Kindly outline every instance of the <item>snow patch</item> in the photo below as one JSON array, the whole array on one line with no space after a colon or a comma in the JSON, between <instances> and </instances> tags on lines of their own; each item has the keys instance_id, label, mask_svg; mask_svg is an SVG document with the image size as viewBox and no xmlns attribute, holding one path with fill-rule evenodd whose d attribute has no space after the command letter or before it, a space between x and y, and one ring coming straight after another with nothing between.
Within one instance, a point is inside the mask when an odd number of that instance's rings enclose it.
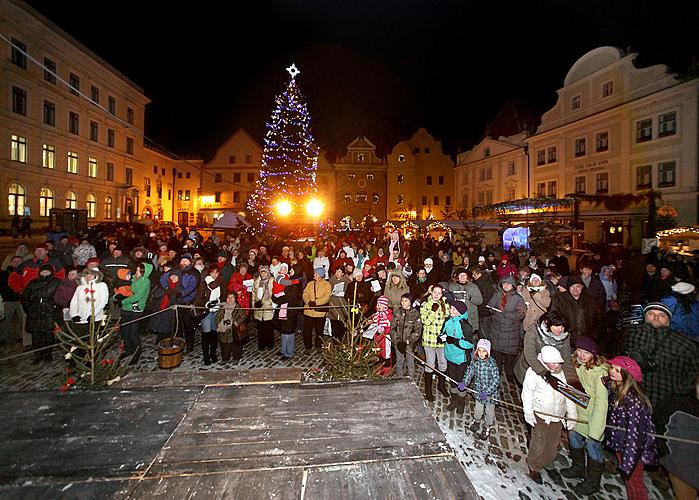
<instances>
[{"instance_id":1,"label":"snow patch","mask_svg":"<svg viewBox=\"0 0 699 500\"><path fill-rule=\"evenodd\" d=\"M38 408L38 411L46 411L50 409L50 407L46 405L43 405Z\"/></svg>"}]
</instances>

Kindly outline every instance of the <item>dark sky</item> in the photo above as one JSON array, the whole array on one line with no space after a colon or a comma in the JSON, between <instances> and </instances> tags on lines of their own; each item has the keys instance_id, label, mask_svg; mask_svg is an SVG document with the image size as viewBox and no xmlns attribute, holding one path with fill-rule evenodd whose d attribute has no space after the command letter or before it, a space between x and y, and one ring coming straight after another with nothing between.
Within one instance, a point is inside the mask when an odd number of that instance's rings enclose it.
<instances>
[{"instance_id":1,"label":"dark sky","mask_svg":"<svg viewBox=\"0 0 699 500\"><path fill-rule=\"evenodd\" d=\"M484 128L509 98L523 99L540 112L552 107L567 71L587 51L606 44L639 52L638 65L665 63L674 71L685 73L699 46L699 2L645 0L603 1L527 1L514 8L503 2L422 0L293 0L184 3L124 0L117 2L29 0L30 4L141 86L152 101L146 111L146 135L177 153L207 156L239 127L244 127L260 142L273 107L274 95L282 91L288 76L284 68L294 61L301 71L298 81L308 100L316 141L329 151L339 151L357 135L366 135L384 152L422 125L444 143L446 152L469 148L482 137Z\"/></svg>"}]
</instances>

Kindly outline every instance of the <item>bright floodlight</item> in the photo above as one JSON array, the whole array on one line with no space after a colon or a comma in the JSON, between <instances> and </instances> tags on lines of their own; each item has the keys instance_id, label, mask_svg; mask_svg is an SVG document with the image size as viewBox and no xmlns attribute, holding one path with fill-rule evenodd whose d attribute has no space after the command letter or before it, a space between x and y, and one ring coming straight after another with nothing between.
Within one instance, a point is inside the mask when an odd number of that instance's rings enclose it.
<instances>
[{"instance_id":1,"label":"bright floodlight","mask_svg":"<svg viewBox=\"0 0 699 500\"><path fill-rule=\"evenodd\" d=\"M286 216L290 214L292 210L292 206L289 202L285 200L280 200L276 205L276 209L278 214L282 216Z\"/></svg>"},{"instance_id":2,"label":"bright floodlight","mask_svg":"<svg viewBox=\"0 0 699 500\"><path fill-rule=\"evenodd\" d=\"M306 211L308 215L313 217L317 217L321 215L324 209L323 203L316 199L311 199L306 206Z\"/></svg>"}]
</instances>

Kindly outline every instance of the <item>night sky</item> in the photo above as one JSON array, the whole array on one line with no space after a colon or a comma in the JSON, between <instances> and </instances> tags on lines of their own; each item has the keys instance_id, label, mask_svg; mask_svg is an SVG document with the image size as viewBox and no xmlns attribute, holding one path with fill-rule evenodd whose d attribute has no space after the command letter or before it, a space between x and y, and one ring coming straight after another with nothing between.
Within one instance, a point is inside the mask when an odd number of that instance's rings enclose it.
<instances>
[{"instance_id":1,"label":"night sky","mask_svg":"<svg viewBox=\"0 0 699 500\"><path fill-rule=\"evenodd\" d=\"M138 84L152 101L146 112L146 136L177 153L208 157L236 128L243 127L261 142L275 95L283 90L288 74L283 69L293 61L300 68L299 83L308 100L316 141L327 150L337 154L357 135L368 136L383 154L422 125L443 143L447 154L471 147L481 139L486 125L508 99L521 98L540 113L555 105L556 93L573 63L587 51L606 44L638 52L637 65L664 63L673 71L685 73L699 46L699 2L684 3L658 0L522 2L514 9L501 2L384 0L322 1L187 2L177 8L170 2L124 0L116 2L29 0L30 4Z\"/></svg>"}]
</instances>

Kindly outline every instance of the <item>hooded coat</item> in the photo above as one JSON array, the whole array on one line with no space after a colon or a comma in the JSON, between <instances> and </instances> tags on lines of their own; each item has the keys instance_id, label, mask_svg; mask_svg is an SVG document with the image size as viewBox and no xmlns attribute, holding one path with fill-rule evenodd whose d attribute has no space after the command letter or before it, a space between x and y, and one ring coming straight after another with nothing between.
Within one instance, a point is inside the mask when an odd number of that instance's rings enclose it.
<instances>
[{"instance_id":1,"label":"hooded coat","mask_svg":"<svg viewBox=\"0 0 699 500\"><path fill-rule=\"evenodd\" d=\"M95 322L100 321L105 318L104 309L108 305L109 297L109 290L107 284L103 282L103 275L99 270L95 269L90 270L86 269L79 275L80 281L71 300L69 308L69 313L72 318L79 317L76 322L82 324L87 323L87 319L94 314L93 318ZM87 274L95 274L95 279L89 282L87 280Z\"/></svg>"},{"instance_id":2,"label":"hooded coat","mask_svg":"<svg viewBox=\"0 0 699 500\"><path fill-rule=\"evenodd\" d=\"M574 430L586 438L590 438L600 442L604 436L607 418L608 404L608 393L607 389L603 383L602 378L607 376L608 370L605 365L595 366L589 370L582 364L575 369L579 379L586 393L591 397L587 408L578 407L578 419L589 423L577 423Z\"/></svg>"},{"instance_id":3,"label":"hooded coat","mask_svg":"<svg viewBox=\"0 0 699 500\"><path fill-rule=\"evenodd\" d=\"M516 291L516 283L514 277L508 275L501 279L498 286L499 290L493 296L489 304L492 308L491 338L492 350L506 354L517 354L519 351L519 345L520 333L522 326L522 321L526 314L526 305L523 298ZM505 292L502 287L504 283L510 283L513 288L510 292ZM504 299L506 301L505 308L501 307ZM497 311L493 309L501 309L501 313Z\"/></svg>"},{"instance_id":4,"label":"hooded coat","mask_svg":"<svg viewBox=\"0 0 699 500\"><path fill-rule=\"evenodd\" d=\"M530 325L525 332L523 348L516 362L514 369L515 376L520 383L523 383L527 368L531 368L538 376L544 376L547 370L539 361L537 357L543 346L549 345L555 347L559 352L564 361L564 365L563 369L567 379L574 380L575 367L572 363L571 358L572 353L569 332L564 332L558 336L555 335L548 330L545 323Z\"/></svg>"},{"instance_id":5,"label":"hooded coat","mask_svg":"<svg viewBox=\"0 0 699 500\"><path fill-rule=\"evenodd\" d=\"M445 345L445 357L448 362L461 365L470 359L470 353L474 346L473 341L473 330L468 321L468 312L455 317L450 317L444 322L443 329L447 336L454 338L458 341L458 346L448 342Z\"/></svg>"},{"instance_id":6,"label":"hooded coat","mask_svg":"<svg viewBox=\"0 0 699 500\"><path fill-rule=\"evenodd\" d=\"M149 277L153 270L153 265L145 261L144 266L145 268L143 276L139 278L132 278L131 291L132 289L132 295L123 299L121 306L121 310L141 312L145 310L146 304L150 290L150 281Z\"/></svg>"},{"instance_id":7,"label":"hooded coat","mask_svg":"<svg viewBox=\"0 0 699 500\"><path fill-rule=\"evenodd\" d=\"M25 330L29 333L44 333L53 332L57 310L57 306L54 300L54 295L62 282L52 275L47 277L39 276L33 280L25 287L22 297L22 302L26 315L26 323Z\"/></svg>"},{"instance_id":8,"label":"hooded coat","mask_svg":"<svg viewBox=\"0 0 699 500\"><path fill-rule=\"evenodd\" d=\"M402 271L398 270L393 270L389 275L384 290L384 294L388 299L388 306L395 311L401 307L400 301L403 294L410 292L410 288ZM392 276L397 276L401 279L398 285L394 285L392 281Z\"/></svg>"}]
</instances>

